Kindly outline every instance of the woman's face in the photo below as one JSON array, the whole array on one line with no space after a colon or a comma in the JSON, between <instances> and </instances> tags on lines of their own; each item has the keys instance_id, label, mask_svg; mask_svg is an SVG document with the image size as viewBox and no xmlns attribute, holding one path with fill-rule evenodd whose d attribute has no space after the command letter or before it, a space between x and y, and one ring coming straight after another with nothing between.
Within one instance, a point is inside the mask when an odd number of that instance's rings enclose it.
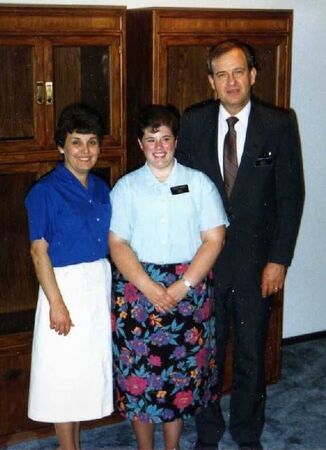
<instances>
[{"instance_id":1,"label":"woman's face","mask_svg":"<svg viewBox=\"0 0 326 450\"><path fill-rule=\"evenodd\" d=\"M64 155L64 166L73 173L79 180L84 181L87 176L89 171L93 168L98 158L100 150L99 141L96 134L84 134L76 132L68 133L66 138L64 147L59 147L59 151Z\"/></svg>"},{"instance_id":2,"label":"woman's face","mask_svg":"<svg viewBox=\"0 0 326 450\"><path fill-rule=\"evenodd\" d=\"M141 140L138 139L141 150L143 151L148 164L154 173L158 172L167 172L172 169L174 162L174 156L176 145L176 140L170 128L162 124L156 131L151 130L149 127L145 129L144 134Z\"/></svg>"}]
</instances>

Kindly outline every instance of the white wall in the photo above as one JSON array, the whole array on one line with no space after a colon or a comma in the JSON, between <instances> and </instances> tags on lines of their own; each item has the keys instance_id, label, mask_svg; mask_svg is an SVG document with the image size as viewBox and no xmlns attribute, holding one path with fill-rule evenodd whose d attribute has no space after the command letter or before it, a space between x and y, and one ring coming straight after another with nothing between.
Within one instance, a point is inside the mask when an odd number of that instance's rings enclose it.
<instances>
[{"instance_id":1,"label":"white wall","mask_svg":"<svg viewBox=\"0 0 326 450\"><path fill-rule=\"evenodd\" d=\"M283 336L289 337L326 330L326 306L323 281L326 281L326 240L323 233L326 232L326 159L325 155L326 141L326 41L326 9L324 0L164 0L118 0L114 1L96 0L55 1L45 0L31 0L19 1L5 0L5 4L18 3L51 5L56 4L66 5L70 4L77 5L125 5L129 8L157 6L184 7L287 9L294 9L291 105L297 112L301 135L306 187L306 197L305 208L294 260L288 274L285 291L284 325Z\"/></svg>"}]
</instances>

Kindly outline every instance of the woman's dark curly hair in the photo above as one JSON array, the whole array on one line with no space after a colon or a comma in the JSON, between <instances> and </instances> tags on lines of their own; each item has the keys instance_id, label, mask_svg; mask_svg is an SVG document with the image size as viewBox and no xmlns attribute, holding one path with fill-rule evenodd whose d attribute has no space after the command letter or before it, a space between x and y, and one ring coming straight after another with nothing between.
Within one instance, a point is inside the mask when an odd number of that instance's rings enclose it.
<instances>
[{"instance_id":1,"label":"woman's dark curly hair","mask_svg":"<svg viewBox=\"0 0 326 450\"><path fill-rule=\"evenodd\" d=\"M96 110L85 104L81 103L75 103L65 107L60 114L55 132L54 139L56 144L61 147L64 147L67 135L69 133L77 132L83 134L95 134L101 144L104 136L104 128L101 116Z\"/></svg>"}]
</instances>

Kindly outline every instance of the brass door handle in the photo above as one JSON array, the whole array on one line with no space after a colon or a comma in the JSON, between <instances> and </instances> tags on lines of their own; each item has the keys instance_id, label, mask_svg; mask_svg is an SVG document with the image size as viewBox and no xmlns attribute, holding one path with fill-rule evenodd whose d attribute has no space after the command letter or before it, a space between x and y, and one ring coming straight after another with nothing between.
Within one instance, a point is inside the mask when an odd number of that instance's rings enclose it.
<instances>
[{"instance_id":1,"label":"brass door handle","mask_svg":"<svg viewBox=\"0 0 326 450\"><path fill-rule=\"evenodd\" d=\"M37 104L41 105L44 104L44 85L43 81L37 81L36 84L36 100Z\"/></svg>"},{"instance_id":2,"label":"brass door handle","mask_svg":"<svg viewBox=\"0 0 326 450\"><path fill-rule=\"evenodd\" d=\"M53 83L50 81L45 82L41 81L37 81L36 84L36 100L37 104L42 105L44 104L49 105L53 105Z\"/></svg>"},{"instance_id":3,"label":"brass door handle","mask_svg":"<svg viewBox=\"0 0 326 450\"><path fill-rule=\"evenodd\" d=\"M46 102L45 100L46 105L53 105L53 84L51 81L47 81L46 83L45 81L45 88L46 98Z\"/></svg>"}]
</instances>

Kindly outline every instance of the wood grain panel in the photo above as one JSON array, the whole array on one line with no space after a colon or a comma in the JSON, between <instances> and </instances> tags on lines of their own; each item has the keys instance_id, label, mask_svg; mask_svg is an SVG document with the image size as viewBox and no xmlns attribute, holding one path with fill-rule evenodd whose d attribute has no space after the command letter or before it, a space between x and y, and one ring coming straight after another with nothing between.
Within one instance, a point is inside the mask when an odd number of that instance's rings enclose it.
<instances>
[{"instance_id":1,"label":"wood grain panel","mask_svg":"<svg viewBox=\"0 0 326 450\"><path fill-rule=\"evenodd\" d=\"M69 104L81 101L81 47L77 46L56 46L53 48L54 96L54 123L57 123L60 114L64 107Z\"/></svg>"},{"instance_id":2,"label":"wood grain panel","mask_svg":"<svg viewBox=\"0 0 326 450\"><path fill-rule=\"evenodd\" d=\"M30 357L32 337L32 333L20 333L22 334L12 335L9 338L0 336L0 394L1 398L0 407L0 436L6 434L19 432L38 425L27 418L27 395L29 383L30 371Z\"/></svg>"},{"instance_id":3,"label":"wood grain panel","mask_svg":"<svg viewBox=\"0 0 326 450\"><path fill-rule=\"evenodd\" d=\"M209 84L206 69L205 71L208 48L204 46L187 46L179 45L177 46L169 46L167 50L168 56L167 102L175 105L181 114L190 105L201 101L212 96L212 90ZM196 86L195 90L193 82Z\"/></svg>"},{"instance_id":4,"label":"wood grain panel","mask_svg":"<svg viewBox=\"0 0 326 450\"><path fill-rule=\"evenodd\" d=\"M27 171L24 173L10 172L12 173L1 173L1 166L0 168L0 189L1 193L0 204L0 227L2 231L0 235L0 313L9 313L17 311L27 310L35 307L37 294L37 284L33 269L29 252L30 247L28 234L27 217L24 206L24 198L29 188L37 176L36 172Z\"/></svg>"},{"instance_id":5,"label":"wood grain panel","mask_svg":"<svg viewBox=\"0 0 326 450\"><path fill-rule=\"evenodd\" d=\"M254 9L250 10L240 9L221 9L181 8L177 9L161 8L153 8L153 16L156 23L156 28L158 33L188 33L213 34L217 32L222 33L242 33L246 36L249 30L252 33L261 33L266 34L267 29L269 34L273 34L288 33L291 29L291 21L284 20L286 15L291 16L292 10L262 10Z\"/></svg>"},{"instance_id":6,"label":"wood grain panel","mask_svg":"<svg viewBox=\"0 0 326 450\"><path fill-rule=\"evenodd\" d=\"M33 91L34 79L33 46L19 45L6 45L0 43L0 59L1 63L0 78L0 103L1 107L0 122L0 140L4 140L28 138L31 139L35 137L34 120L34 89Z\"/></svg>"},{"instance_id":7,"label":"wood grain panel","mask_svg":"<svg viewBox=\"0 0 326 450\"><path fill-rule=\"evenodd\" d=\"M124 6L114 7L94 7L92 8L80 6L51 7L33 6L29 7L16 5L14 7L6 6L1 7L0 14L0 29L7 34L16 34L20 32L31 35L47 35L50 33L71 34L71 33L86 34L90 32L94 34L100 33L103 34L107 33L112 34L113 32L120 33L123 29L124 25L121 12L126 8Z\"/></svg>"}]
</instances>

